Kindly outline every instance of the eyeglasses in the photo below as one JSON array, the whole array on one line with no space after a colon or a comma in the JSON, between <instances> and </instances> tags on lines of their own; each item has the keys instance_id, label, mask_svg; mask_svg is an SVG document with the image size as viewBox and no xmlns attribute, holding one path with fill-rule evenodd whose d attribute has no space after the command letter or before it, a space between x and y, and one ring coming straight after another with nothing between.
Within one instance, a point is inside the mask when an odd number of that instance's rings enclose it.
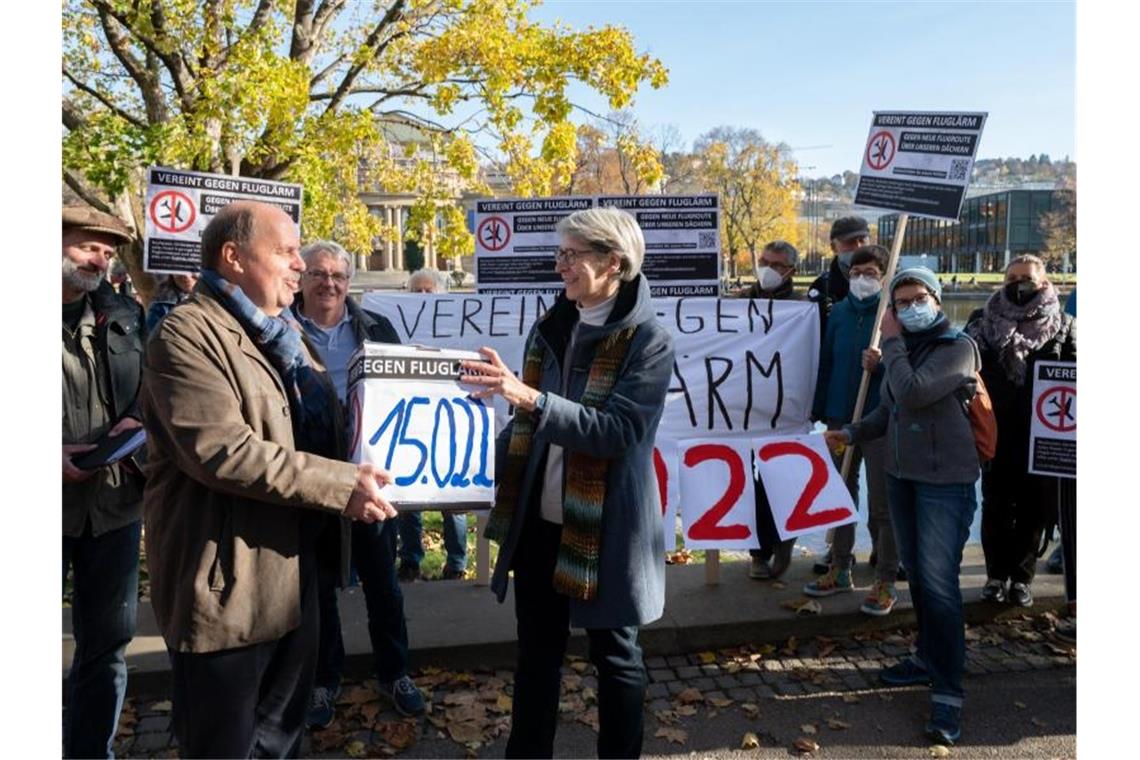
<instances>
[{"instance_id":1,"label":"eyeglasses","mask_svg":"<svg viewBox=\"0 0 1140 760\"><path fill-rule=\"evenodd\" d=\"M322 281L327 279L338 285L343 285L347 283L349 279L346 274L329 272L317 270L307 270L302 275L312 281Z\"/></svg>"},{"instance_id":2,"label":"eyeglasses","mask_svg":"<svg viewBox=\"0 0 1140 760\"><path fill-rule=\"evenodd\" d=\"M602 252L590 249L586 250L566 248L558 248L555 252L555 261L556 265L564 265L571 266L575 264L584 257L591 254L596 255L602 255Z\"/></svg>"},{"instance_id":3,"label":"eyeglasses","mask_svg":"<svg viewBox=\"0 0 1140 760\"><path fill-rule=\"evenodd\" d=\"M759 261L761 266L766 266L778 272L785 273L794 269L791 265L781 262L769 260L761 257Z\"/></svg>"},{"instance_id":4,"label":"eyeglasses","mask_svg":"<svg viewBox=\"0 0 1140 760\"><path fill-rule=\"evenodd\" d=\"M914 305L924 305L929 301L931 297L929 293L922 293L911 299L894 299L894 305L897 311L902 311Z\"/></svg>"}]
</instances>

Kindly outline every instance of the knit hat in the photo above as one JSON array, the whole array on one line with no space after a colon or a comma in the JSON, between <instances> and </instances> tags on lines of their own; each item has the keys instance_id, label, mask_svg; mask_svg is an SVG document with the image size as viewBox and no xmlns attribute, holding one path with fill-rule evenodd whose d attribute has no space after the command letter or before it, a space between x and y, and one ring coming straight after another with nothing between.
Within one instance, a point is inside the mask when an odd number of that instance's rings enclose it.
<instances>
[{"instance_id":1,"label":"knit hat","mask_svg":"<svg viewBox=\"0 0 1140 760\"><path fill-rule=\"evenodd\" d=\"M894 291L901 285L909 282L921 284L941 303L942 287L936 275L929 269L925 267L912 267L897 272L891 281L889 289L891 306L894 304Z\"/></svg>"}]
</instances>

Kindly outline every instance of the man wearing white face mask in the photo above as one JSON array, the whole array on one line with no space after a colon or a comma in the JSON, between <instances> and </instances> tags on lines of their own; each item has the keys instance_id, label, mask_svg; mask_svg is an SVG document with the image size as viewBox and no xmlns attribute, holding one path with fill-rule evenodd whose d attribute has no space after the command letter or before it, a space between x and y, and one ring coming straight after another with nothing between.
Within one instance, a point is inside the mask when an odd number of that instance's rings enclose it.
<instances>
[{"instance_id":1,"label":"man wearing white face mask","mask_svg":"<svg viewBox=\"0 0 1140 760\"><path fill-rule=\"evenodd\" d=\"M866 220L858 215L839 218L833 223L829 234L831 250L834 254L829 270L818 277L810 286L807 292L807 299L820 304L822 333L833 305L843 300L848 293L851 258L856 250L871 243L870 231Z\"/></svg>"},{"instance_id":2,"label":"man wearing white face mask","mask_svg":"<svg viewBox=\"0 0 1140 760\"><path fill-rule=\"evenodd\" d=\"M852 254L849 267L850 285L848 295L833 307L821 347L819 372L812 417L823 420L830 430L838 430L852 419L864 368L873 372L864 409L872 410L878 405L883 372L877 352L868 352L889 254L881 245L861 247ZM880 438L864 442L855 449L847 480L852 497L858 501L860 464L865 458L868 484L867 523L872 540L872 552L877 557L875 581L861 608L866 615L883 616L889 614L897 600L895 585L899 564L887 503L885 468L885 441ZM854 590L851 568L857 526L852 524L836 528L833 534L830 566L824 574L804 587L804 593L811 596L825 596Z\"/></svg>"},{"instance_id":3,"label":"man wearing white face mask","mask_svg":"<svg viewBox=\"0 0 1140 760\"><path fill-rule=\"evenodd\" d=\"M764 245L758 262L754 262L757 280L742 296L748 298L762 298L774 300L800 300L801 296L795 291L793 278L799 258L796 248L785 240L774 240ZM795 543L794 538L781 542L764 489L759 487L755 489L757 523L761 548L750 552L751 559L748 577L758 580L776 579L782 576L789 567Z\"/></svg>"}]
</instances>

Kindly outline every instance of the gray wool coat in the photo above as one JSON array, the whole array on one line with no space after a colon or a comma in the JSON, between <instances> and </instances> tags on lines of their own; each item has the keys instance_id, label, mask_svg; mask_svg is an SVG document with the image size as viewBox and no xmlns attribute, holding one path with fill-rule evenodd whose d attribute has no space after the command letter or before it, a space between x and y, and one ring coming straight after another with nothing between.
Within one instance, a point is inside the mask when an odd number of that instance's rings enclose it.
<instances>
[{"instance_id":1,"label":"gray wool coat","mask_svg":"<svg viewBox=\"0 0 1140 760\"><path fill-rule=\"evenodd\" d=\"M665 574L661 508L652 459L654 441L674 363L672 336L656 321L646 279L641 275L622 285L608 322L601 326L581 325L572 355L566 396L558 395L562 384L562 362L573 326L578 320L577 307L562 294L549 312L536 324L527 340L544 342L546 350L539 389L548 394L547 406L536 428L509 534L499 552L490 586L501 603L505 598L513 559L525 519L538 519L543 464L549 444L556 444L568 451L581 451L610 460L602 518L597 595L591 602L570 599L570 622L580 628L610 628L646 625L663 614ZM608 400L597 410L577 403L584 391L590 365L600 341L613 332L636 324L637 328ZM496 472L506 472L506 451L514 421L502 431L497 441Z\"/></svg>"}]
</instances>

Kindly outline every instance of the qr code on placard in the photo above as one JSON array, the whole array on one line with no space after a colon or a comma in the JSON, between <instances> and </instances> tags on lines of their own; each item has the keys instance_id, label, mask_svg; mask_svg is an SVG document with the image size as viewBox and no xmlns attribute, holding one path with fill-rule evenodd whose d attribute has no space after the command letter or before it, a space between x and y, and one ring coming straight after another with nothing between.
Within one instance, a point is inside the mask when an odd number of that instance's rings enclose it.
<instances>
[{"instance_id":1,"label":"qr code on placard","mask_svg":"<svg viewBox=\"0 0 1140 760\"><path fill-rule=\"evenodd\" d=\"M699 248L712 248L716 246L716 233L709 231L699 232L698 245Z\"/></svg>"},{"instance_id":2,"label":"qr code on placard","mask_svg":"<svg viewBox=\"0 0 1140 760\"><path fill-rule=\"evenodd\" d=\"M968 179L969 160L963 159L953 159L951 162L948 177L949 180L962 181Z\"/></svg>"}]
</instances>

